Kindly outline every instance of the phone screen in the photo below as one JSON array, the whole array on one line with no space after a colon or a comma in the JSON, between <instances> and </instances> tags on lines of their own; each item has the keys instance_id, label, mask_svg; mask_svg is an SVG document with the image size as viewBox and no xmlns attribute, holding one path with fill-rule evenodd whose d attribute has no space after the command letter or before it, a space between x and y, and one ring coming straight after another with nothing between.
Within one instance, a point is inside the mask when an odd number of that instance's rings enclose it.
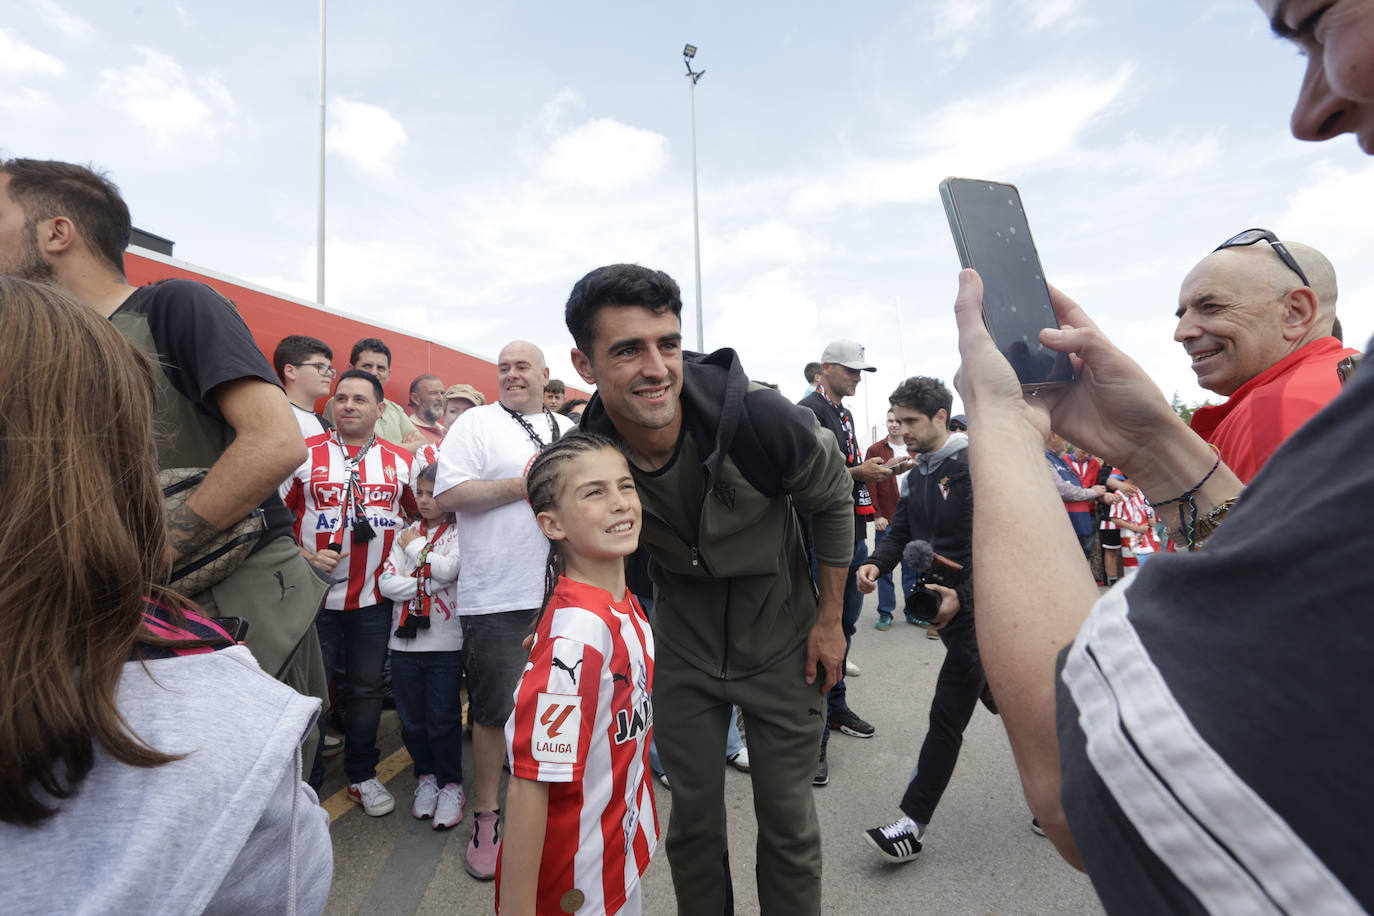
<instances>
[{"instance_id":1,"label":"phone screen","mask_svg":"<svg viewBox=\"0 0 1374 916\"><path fill-rule=\"evenodd\" d=\"M983 318L996 344L1013 367L1022 385L1030 387L1067 382L1074 378L1068 356L1045 347L1038 339L1039 330L1058 327L1044 275L1017 189L1013 185L982 180L950 178L941 183L940 190L962 265L977 270L984 284Z\"/></svg>"}]
</instances>

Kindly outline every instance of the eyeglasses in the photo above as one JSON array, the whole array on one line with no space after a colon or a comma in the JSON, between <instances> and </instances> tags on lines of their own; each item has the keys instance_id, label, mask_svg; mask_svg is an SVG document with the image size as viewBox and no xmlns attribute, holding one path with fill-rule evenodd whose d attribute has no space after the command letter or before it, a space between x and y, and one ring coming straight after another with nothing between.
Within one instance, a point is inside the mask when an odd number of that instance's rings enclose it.
<instances>
[{"instance_id":1,"label":"eyeglasses","mask_svg":"<svg viewBox=\"0 0 1374 916\"><path fill-rule=\"evenodd\" d=\"M1310 286L1308 279L1296 260L1282 243L1271 231L1260 228L1252 228L1244 231L1227 240L1217 247L1214 252L1233 247L1243 247L1252 245L1262 241L1267 241L1271 247L1291 270L1301 279L1304 286Z\"/></svg>"},{"instance_id":2,"label":"eyeglasses","mask_svg":"<svg viewBox=\"0 0 1374 916\"><path fill-rule=\"evenodd\" d=\"M312 362L310 363L293 364L299 367L313 367L321 375L325 377L331 377L337 374L337 370L328 363L322 362Z\"/></svg>"}]
</instances>

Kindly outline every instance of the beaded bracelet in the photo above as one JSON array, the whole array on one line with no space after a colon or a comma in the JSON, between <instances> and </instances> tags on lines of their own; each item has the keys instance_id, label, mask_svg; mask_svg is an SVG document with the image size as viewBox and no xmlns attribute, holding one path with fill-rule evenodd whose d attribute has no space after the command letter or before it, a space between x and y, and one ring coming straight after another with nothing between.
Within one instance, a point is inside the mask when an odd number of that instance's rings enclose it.
<instances>
[{"instance_id":1,"label":"beaded bracelet","mask_svg":"<svg viewBox=\"0 0 1374 916\"><path fill-rule=\"evenodd\" d=\"M1177 497L1153 503L1156 507L1179 501L1180 532L1184 539L1184 548L1189 551L1196 551L1200 545L1197 528L1198 512L1195 496L1221 464L1219 454L1212 467L1197 485Z\"/></svg>"}]
</instances>

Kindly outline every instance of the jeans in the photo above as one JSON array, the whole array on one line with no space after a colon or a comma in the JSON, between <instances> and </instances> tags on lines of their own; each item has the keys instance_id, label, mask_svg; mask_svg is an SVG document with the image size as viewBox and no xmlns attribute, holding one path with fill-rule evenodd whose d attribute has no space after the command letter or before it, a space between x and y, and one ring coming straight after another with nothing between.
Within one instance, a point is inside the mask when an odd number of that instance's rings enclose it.
<instances>
[{"instance_id":1,"label":"jeans","mask_svg":"<svg viewBox=\"0 0 1374 916\"><path fill-rule=\"evenodd\" d=\"M459 694L463 671L463 654L461 650L449 651L397 651L392 653L392 685L403 741L414 762L414 776L433 775L439 787L454 783L462 785L462 708Z\"/></svg>"},{"instance_id":2,"label":"jeans","mask_svg":"<svg viewBox=\"0 0 1374 916\"><path fill-rule=\"evenodd\" d=\"M382 671L392 620L392 603L388 601L351 610L322 609L316 620L325 670L334 670L342 660L347 675L338 692L343 696L345 736L344 767L350 785L374 778L379 756L376 740L382 708Z\"/></svg>"},{"instance_id":3,"label":"jeans","mask_svg":"<svg viewBox=\"0 0 1374 916\"><path fill-rule=\"evenodd\" d=\"M877 585L878 602L877 607L879 615L893 616L897 603L892 572L878 578ZM900 565L902 582L902 604L905 608L905 601L915 587L918 580L918 574L915 568L903 560ZM875 549L887 535L887 530L875 534Z\"/></svg>"},{"instance_id":4,"label":"jeans","mask_svg":"<svg viewBox=\"0 0 1374 916\"><path fill-rule=\"evenodd\" d=\"M868 553L866 542L860 541L855 544L853 558L845 581L841 622L846 644L845 659L846 661L862 606L863 598L857 587L856 574L858 567L867 563ZM840 678L828 695L828 707L831 714L842 712L848 708L846 700L846 687L842 662Z\"/></svg>"},{"instance_id":5,"label":"jeans","mask_svg":"<svg viewBox=\"0 0 1374 916\"><path fill-rule=\"evenodd\" d=\"M916 768L900 803L901 810L919 824L928 824L951 778L961 747L963 734L986 684L976 642L974 620L971 614L960 612L940 631L947 653L939 673L929 713L929 728L920 750Z\"/></svg>"}]
</instances>

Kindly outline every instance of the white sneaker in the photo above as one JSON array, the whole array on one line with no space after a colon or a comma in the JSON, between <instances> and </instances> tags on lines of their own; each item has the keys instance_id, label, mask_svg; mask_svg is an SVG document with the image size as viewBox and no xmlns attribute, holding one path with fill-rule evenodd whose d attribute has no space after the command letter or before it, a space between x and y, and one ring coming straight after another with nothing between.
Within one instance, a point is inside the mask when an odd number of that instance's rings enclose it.
<instances>
[{"instance_id":1,"label":"white sneaker","mask_svg":"<svg viewBox=\"0 0 1374 916\"><path fill-rule=\"evenodd\" d=\"M846 658L845 665L845 677L857 677L861 676L861 669L852 661Z\"/></svg>"},{"instance_id":2,"label":"white sneaker","mask_svg":"<svg viewBox=\"0 0 1374 916\"><path fill-rule=\"evenodd\" d=\"M350 798L361 806L367 815L375 817L384 815L392 812L395 806L394 796L374 777L360 783L348 785L347 793Z\"/></svg>"},{"instance_id":3,"label":"white sneaker","mask_svg":"<svg viewBox=\"0 0 1374 916\"><path fill-rule=\"evenodd\" d=\"M433 775L426 774L421 776L415 790L411 813L415 819L426 819L434 816L437 802L439 797L439 788Z\"/></svg>"},{"instance_id":4,"label":"white sneaker","mask_svg":"<svg viewBox=\"0 0 1374 916\"><path fill-rule=\"evenodd\" d=\"M748 751L746 747L732 755L727 756L727 762L740 771L746 773L750 772L750 765Z\"/></svg>"},{"instance_id":5,"label":"white sneaker","mask_svg":"<svg viewBox=\"0 0 1374 916\"><path fill-rule=\"evenodd\" d=\"M437 803L433 816L433 829L438 830L450 828L462 821L464 801L465 799L462 787L456 783L449 783L438 792Z\"/></svg>"}]
</instances>

